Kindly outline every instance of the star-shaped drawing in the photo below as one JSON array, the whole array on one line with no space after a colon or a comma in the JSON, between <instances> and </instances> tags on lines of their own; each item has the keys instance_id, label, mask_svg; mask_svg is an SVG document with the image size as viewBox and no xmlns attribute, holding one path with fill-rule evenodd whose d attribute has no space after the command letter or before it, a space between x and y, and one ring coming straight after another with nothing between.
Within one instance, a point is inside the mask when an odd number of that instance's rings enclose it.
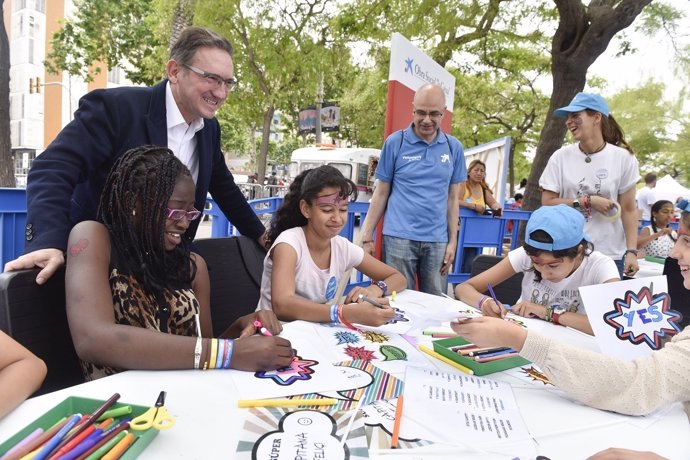
<instances>
[{"instance_id":1,"label":"star-shaped drawing","mask_svg":"<svg viewBox=\"0 0 690 460\"><path fill-rule=\"evenodd\" d=\"M394 307L393 308L394 312L395 310L395 316L385 324L394 324L398 322L409 322L410 320L406 317L404 316L405 312L398 308Z\"/></svg>"},{"instance_id":2,"label":"star-shaped drawing","mask_svg":"<svg viewBox=\"0 0 690 460\"><path fill-rule=\"evenodd\" d=\"M314 372L313 366L317 365L318 361L303 359L297 355L295 349L295 354L292 362L290 366L276 370L266 371L260 371L255 373L255 377L262 379L272 379L277 385L286 386L291 385L297 381L302 380L309 380Z\"/></svg>"},{"instance_id":3,"label":"star-shaped drawing","mask_svg":"<svg viewBox=\"0 0 690 460\"><path fill-rule=\"evenodd\" d=\"M337 345L352 343L360 343L360 337L356 334L352 332L348 331L339 331L334 333L334 337L335 337L337 341Z\"/></svg>"},{"instance_id":4,"label":"star-shaped drawing","mask_svg":"<svg viewBox=\"0 0 690 460\"><path fill-rule=\"evenodd\" d=\"M651 287L643 286L637 294L632 291L628 290L622 299L618 298L613 301L614 310L604 313L603 318L605 322L616 330L615 334L618 339L636 344L646 343L652 350L658 350L662 344L662 337L673 335L680 331L680 327L676 323L680 321L682 317L679 312L670 309L670 298L667 292L652 294Z\"/></svg>"},{"instance_id":5,"label":"star-shaped drawing","mask_svg":"<svg viewBox=\"0 0 690 460\"><path fill-rule=\"evenodd\" d=\"M370 351L363 347L353 347L348 345L344 350L344 353L349 356L353 359L359 359L368 362L377 359L374 352Z\"/></svg>"},{"instance_id":6,"label":"star-shaped drawing","mask_svg":"<svg viewBox=\"0 0 690 460\"><path fill-rule=\"evenodd\" d=\"M390 339L388 336L382 333L374 331L365 331L364 334L364 339L370 342L375 343L384 343L389 341Z\"/></svg>"}]
</instances>

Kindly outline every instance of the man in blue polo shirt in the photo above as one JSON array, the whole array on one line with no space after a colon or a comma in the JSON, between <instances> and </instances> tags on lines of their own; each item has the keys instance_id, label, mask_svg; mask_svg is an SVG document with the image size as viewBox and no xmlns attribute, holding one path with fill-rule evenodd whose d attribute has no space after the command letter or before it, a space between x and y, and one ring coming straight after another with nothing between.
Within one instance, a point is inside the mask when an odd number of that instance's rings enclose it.
<instances>
[{"instance_id":1,"label":"man in blue polo shirt","mask_svg":"<svg viewBox=\"0 0 690 460\"><path fill-rule=\"evenodd\" d=\"M442 132L439 126L445 112L445 95L440 86L429 84L422 87L416 92L413 102L414 120L409 127L391 134L384 143L376 173L379 183L372 197L369 210L362 228L363 248L371 254L374 250L372 236L374 229L385 212L383 228L383 261L401 272L407 279L409 288L414 288L416 278L421 292L440 295L447 291L447 274L453 263L457 245L458 219L458 187L466 178L467 174L462 144L455 138ZM387 294L386 286L378 286Z\"/></svg>"}]
</instances>

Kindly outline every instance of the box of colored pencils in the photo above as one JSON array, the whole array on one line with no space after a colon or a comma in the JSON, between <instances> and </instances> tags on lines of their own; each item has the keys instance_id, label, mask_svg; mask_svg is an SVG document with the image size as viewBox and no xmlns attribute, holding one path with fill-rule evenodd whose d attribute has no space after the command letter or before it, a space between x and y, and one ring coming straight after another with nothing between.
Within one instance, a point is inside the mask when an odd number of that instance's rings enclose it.
<instances>
[{"instance_id":1,"label":"box of colored pencils","mask_svg":"<svg viewBox=\"0 0 690 460\"><path fill-rule=\"evenodd\" d=\"M484 349L473 347L471 343L461 337L450 338L433 341L433 347L436 352L460 364L473 370L475 375L484 375L528 364L531 362L517 355L516 351L504 348Z\"/></svg>"},{"instance_id":2,"label":"box of colored pencils","mask_svg":"<svg viewBox=\"0 0 690 460\"><path fill-rule=\"evenodd\" d=\"M49 410L30 424L19 431L14 435L0 444L0 457L4 456L5 453L34 433L39 428L47 432L59 422L66 417L68 418L74 414L88 415L92 413L102 405L105 401L76 397L69 397ZM131 460L137 458L158 433L158 429L152 429L136 431L129 428L128 433L134 434L134 441L118 459ZM141 406L118 402L110 407L106 413L122 407L121 412L131 406L131 413L113 416L113 421L109 426L104 426L104 430L115 427L120 421L134 418L146 412L150 407ZM99 426L105 422L96 422L95 427Z\"/></svg>"}]
</instances>

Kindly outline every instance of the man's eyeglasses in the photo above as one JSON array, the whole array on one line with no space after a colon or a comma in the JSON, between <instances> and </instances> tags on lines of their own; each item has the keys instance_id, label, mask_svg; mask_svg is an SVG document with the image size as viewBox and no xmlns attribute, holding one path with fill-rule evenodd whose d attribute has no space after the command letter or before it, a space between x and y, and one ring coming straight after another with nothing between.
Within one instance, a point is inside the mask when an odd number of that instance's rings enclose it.
<instances>
[{"instance_id":1,"label":"man's eyeglasses","mask_svg":"<svg viewBox=\"0 0 690 460\"><path fill-rule=\"evenodd\" d=\"M189 221L193 221L200 217L202 213L198 210L194 208L190 211L187 211L183 209L172 209L166 207L166 217L170 219L178 221L184 218Z\"/></svg>"},{"instance_id":2,"label":"man's eyeglasses","mask_svg":"<svg viewBox=\"0 0 690 460\"><path fill-rule=\"evenodd\" d=\"M216 89L220 88L224 83L226 86L228 91L232 91L237 84L237 80L234 78L224 79L220 76L216 74L207 72L193 66L185 64L182 64L183 66L205 79L207 83Z\"/></svg>"},{"instance_id":3,"label":"man's eyeglasses","mask_svg":"<svg viewBox=\"0 0 690 460\"><path fill-rule=\"evenodd\" d=\"M433 111L429 112L421 110L414 110L413 113L418 117L423 119L427 117L428 116L433 119L437 119L443 116L443 112L437 111Z\"/></svg>"}]
</instances>

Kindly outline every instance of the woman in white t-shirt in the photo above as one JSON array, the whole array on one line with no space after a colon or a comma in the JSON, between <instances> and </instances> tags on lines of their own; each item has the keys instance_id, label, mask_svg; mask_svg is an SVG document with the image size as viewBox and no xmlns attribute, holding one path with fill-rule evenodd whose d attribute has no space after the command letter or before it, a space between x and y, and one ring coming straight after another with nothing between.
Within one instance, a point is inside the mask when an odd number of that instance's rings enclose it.
<instances>
[{"instance_id":1,"label":"woman in white t-shirt","mask_svg":"<svg viewBox=\"0 0 690 460\"><path fill-rule=\"evenodd\" d=\"M638 163L629 144L625 141L622 130L611 114L605 100L597 94L578 93L569 105L555 110L553 116L566 118L566 127L577 143L560 148L551 156L539 182L542 192L542 205L566 204L582 212L586 219L585 230L592 240L597 250L610 257L617 263L620 276L626 275L631 276L638 271L637 254L637 230L638 220L635 196L636 184L640 177Z\"/></svg>"},{"instance_id":2,"label":"woman in white t-shirt","mask_svg":"<svg viewBox=\"0 0 690 460\"><path fill-rule=\"evenodd\" d=\"M666 259L673 247L677 238L676 232L669 226L674 217L674 204L667 200L659 200L654 203L651 208L651 224L641 230L638 236L638 249L642 249L647 256L656 257Z\"/></svg>"},{"instance_id":3,"label":"woman in white t-shirt","mask_svg":"<svg viewBox=\"0 0 690 460\"><path fill-rule=\"evenodd\" d=\"M534 212L527 223L524 246L510 252L507 257L491 268L473 277L456 287L455 294L458 299L471 305L476 305L487 316L506 316L505 305L499 305L490 297L485 294L490 284L496 286L517 273L523 273L521 300L510 309L515 313L525 317L536 317L555 324L572 327L586 333L593 333L578 291L578 287L620 280L616 266L610 258L594 250L588 236L584 232L584 218L582 214L565 205L543 206Z\"/></svg>"},{"instance_id":4,"label":"woman in white t-shirt","mask_svg":"<svg viewBox=\"0 0 690 460\"><path fill-rule=\"evenodd\" d=\"M267 235L268 253L264 261L260 299L257 309L272 309L279 319L289 321L298 319L326 323L341 323L352 328L351 322L379 327L395 317L395 313L385 296L391 293L404 290L407 282L401 273L366 253L358 246L339 235L348 220L348 199L357 193L355 184L333 166L322 166L301 173L296 177L275 216ZM353 267L373 279L370 286L353 288L345 298L345 304L340 304L334 297L342 278L348 275Z\"/></svg>"}]
</instances>

